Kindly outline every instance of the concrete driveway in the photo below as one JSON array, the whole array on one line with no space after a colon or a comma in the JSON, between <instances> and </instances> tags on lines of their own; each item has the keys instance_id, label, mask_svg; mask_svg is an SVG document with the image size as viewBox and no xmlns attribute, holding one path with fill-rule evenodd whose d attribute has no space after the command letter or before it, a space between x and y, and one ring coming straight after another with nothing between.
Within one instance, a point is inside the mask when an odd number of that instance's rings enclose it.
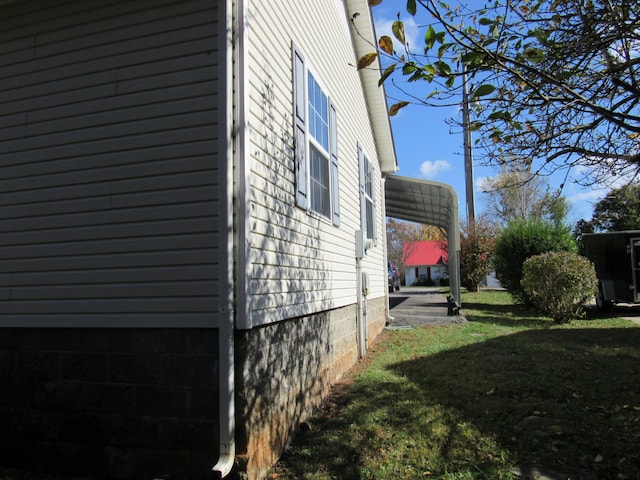
<instances>
[{"instance_id":1,"label":"concrete driveway","mask_svg":"<svg viewBox=\"0 0 640 480\"><path fill-rule=\"evenodd\" d=\"M402 287L400 291L389 294L390 314L393 320L388 323L388 328L431 326L444 326L458 324L466 322L465 316L459 315L449 316L446 297L440 291L440 287Z\"/></svg>"}]
</instances>

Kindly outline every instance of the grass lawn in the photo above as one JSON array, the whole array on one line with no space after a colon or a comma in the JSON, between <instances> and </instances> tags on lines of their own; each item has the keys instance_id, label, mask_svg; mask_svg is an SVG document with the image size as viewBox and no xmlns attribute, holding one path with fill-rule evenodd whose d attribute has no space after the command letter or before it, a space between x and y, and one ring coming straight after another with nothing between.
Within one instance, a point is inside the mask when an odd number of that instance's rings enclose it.
<instances>
[{"instance_id":1,"label":"grass lawn","mask_svg":"<svg viewBox=\"0 0 640 480\"><path fill-rule=\"evenodd\" d=\"M640 480L640 326L620 318L598 318L575 321L567 325L555 325L551 320L512 304L506 292L484 291L462 295L464 313L469 322L463 325L385 332L366 360L349 373L340 391L332 395L275 467L269 479L346 479L372 480L429 478L450 479L512 479L546 474L548 478Z\"/></svg>"}]
</instances>

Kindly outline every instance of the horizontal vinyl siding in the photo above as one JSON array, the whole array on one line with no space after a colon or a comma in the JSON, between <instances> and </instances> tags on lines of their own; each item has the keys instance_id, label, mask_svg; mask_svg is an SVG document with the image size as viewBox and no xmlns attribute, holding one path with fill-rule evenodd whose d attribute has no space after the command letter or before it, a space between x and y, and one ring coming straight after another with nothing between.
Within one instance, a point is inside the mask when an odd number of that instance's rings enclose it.
<instances>
[{"instance_id":1,"label":"horizontal vinyl siding","mask_svg":"<svg viewBox=\"0 0 640 480\"><path fill-rule=\"evenodd\" d=\"M248 65L251 185L249 194L250 230L250 277L248 284L252 326L301 316L356 303L355 231L360 229L358 143L364 145L376 167L376 178L380 179L375 146L362 86L355 65L356 61L342 2L334 0L277 2L252 0L248 2L250 10ZM329 221L296 207L293 141L292 42L299 49L336 108L338 143L341 224L338 228ZM382 191L377 183L379 241L377 247L369 251L363 265L371 280L370 298L385 295L386 281L383 275L383 244L384 226L381 214Z\"/></svg>"},{"instance_id":2,"label":"horizontal vinyl siding","mask_svg":"<svg viewBox=\"0 0 640 480\"><path fill-rule=\"evenodd\" d=\"M224 2L151 0L99 1L20 2L0 7L0 325L91 326L217 326L218 315L227 309L227 204L225 48Z\"/></svg>"}]
</instances>

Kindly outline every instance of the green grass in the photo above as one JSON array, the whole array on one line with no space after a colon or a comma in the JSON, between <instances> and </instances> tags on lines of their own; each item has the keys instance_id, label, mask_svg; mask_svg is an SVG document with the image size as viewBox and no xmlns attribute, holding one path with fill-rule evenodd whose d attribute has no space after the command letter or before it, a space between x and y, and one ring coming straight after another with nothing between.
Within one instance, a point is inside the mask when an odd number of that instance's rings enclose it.
<instances>
[{"instance_id":1,"label":"green grass","mask_svg":"<svg viewBox=\"0 0 640 480\"><path fill-rule=\"evenodd\" d=\"M552 471L561 478L640 479L640 328L630 321L616 318L585 319L561 326L520 306L513 305L505 292L486 291L463 294L463 308L469 323L457 326L385 332L366 360L347 376L351 385L311 420L311 430L298 436L269 477L273 479L411 479L415 478L466 479L517 479L514 468Z\"/></svg>"}]
</instances>

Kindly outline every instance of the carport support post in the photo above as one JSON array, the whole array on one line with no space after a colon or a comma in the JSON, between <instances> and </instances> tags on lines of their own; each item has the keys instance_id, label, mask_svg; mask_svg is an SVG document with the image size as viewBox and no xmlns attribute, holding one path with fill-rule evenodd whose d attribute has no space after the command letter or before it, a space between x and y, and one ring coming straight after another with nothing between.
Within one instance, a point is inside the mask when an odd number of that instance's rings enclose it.
<instances>
[{"instance_id":1,"label":"carport support post","mask_svg":"<svg viewBox=\"0 0 640 480\"><path fill-rule=\"evenodd\" d=\"M388 245L387 240L388 240L386 232L387 230L387 226L386 221L387 217L386 212L386 197L385 200L382 204L382 214L385 224L385 234L383 237L383 256L384 254L383 263L384 275L388 277ZM393 322L394 318L391 314L390 310L390 306L389 289L385 288L385 292L386 303L385 310L386 320L386 324ZM386 196L386 178L384 175L382 179L382 192L385 192L385 198Z\"/></svg>"}]
</instances>

